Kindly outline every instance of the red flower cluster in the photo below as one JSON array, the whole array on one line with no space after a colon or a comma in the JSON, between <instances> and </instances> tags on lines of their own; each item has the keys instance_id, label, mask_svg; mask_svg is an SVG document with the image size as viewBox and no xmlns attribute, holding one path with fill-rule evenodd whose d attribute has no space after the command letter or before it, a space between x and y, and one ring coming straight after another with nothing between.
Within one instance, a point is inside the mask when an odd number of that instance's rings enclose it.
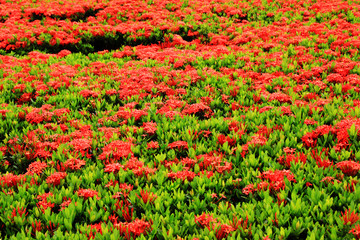
<instances>
[{"instance_id":1,"label":"red flower cluster","mask_svg":"<svg viewBox=\"0 0 360 240\"><path fill-rule=\"evenodd\" d=\"M197 114L202 114L203 116L208 118L212 116L213 114L213 112L210 107L202 103L197 103L195 104L189 105L183 109L182 114L186 115Z\"/></svg>"},{"instance_id":2,"label":"red flower cluster","mask_svg":"<svg viewBox=\"0 0 360 240\"><path fill-rule=\"evenodd\" d=\"M343 173L349 176L355 176L358 172L360 169L360 164L356 162L348 160L349 161L343 161L336 164L336 167L340 169Z\"/></svg>"},{"instance_id":3,"label":"red flower cluster","mask_svg":"<svg viewBox=\"0 0 360 240\"><path fill-rule=\"evenodd\" d=\"M47 176L46 183L50 184L54 186L56 186L60 185L60 181L66 177L67 175L67 173L65 172L56 172L54 173L48 177Z\"/></svg>"},{"instance_id":4,"label":"red flower cluster","mask_svg":"<svg viewBox=\"0 0 360 240\"><path fill-rule=\"evenodd\" d=\"M226 238L233 232L239 230L244 233L249 237L251 236L251 225L248 221L248 217L246 217L246 220L240 219L240 220L236 217L233 218L232 222L229 223L231 224L224 224L220 222L210 214L202 213L204 214L198 215L200 216L195 216L195 223L200 227L209 229L209 231L215 231L216 240L217 239L222 239Z\"/></svg>"},{"instance_id":5,"label":"red flower cluster","mask_svg":"<svg viewBox=\"0 0 360 240\"><path fill-rule=\"evenodd\" d=\"M142 200L145 204L149 202L150 203L154 203L154 201L155 201L157 197L156 194L153 193L146 190L141 190L140 193L140 195L136 194L137 197Z\"/></svg>"},{"instance_id":6,"label":"red flower cluster","mask_svg":"<svg viewBox=\"0 0 360 240\"><path fill-rule=\"evenodd\" d=\"M154 122L145 122L147 123L143 123L143 127L145 132L150 135L154 135L156 133L157 129L157 124Z\"/></svg>"},{"instance_id":7,"label":"red flower cluster","mask_svg":"<svg viewBox=\"0 0 360 240\"><path fill-rule=\"evenodd\" d=\"M83 197L85 199L91 198L95 196L96 196L99 201L100 197L98 197L98 192L96 190L88 189L79 189L77 192L77 193L79 197Z\"/></svg>"},{"instance_id":8,"label":"red flower cluster","mask_svg":"<svg viewBox=\"0 0 360 240\"><path fill-rule=\"evenodd\" d=\"M356 226L350 230L349 233L352 233L356 239L357 240L359 240L360 238L360 224L356 224L358 225L354 225Z\"/></svg>"},{"instance_id":9,"label":"red flower cluster","mask_svg":"<svg viewBox=\"0 0 360 240\"><path fill-rule=\"evenodd\" d=\"M85 152L83 151L89 150L91 149L91 145L92 141L91 139L75 139L68 143L70 144L68 145L72 145L75 151L76 151Z\"/></svg>"},{"instance_id":10,"label":"red flower cluster","mask_svg":"<svg viewBox=\"0 0 360 240\"><path fill-rule=\"evenodd\" d=\"M31 175L35 174L40 175L43 171L44 169L48 167L47 163L39 161L35 161L37 162L33 162L30 164L29 165L27 169L27 173L25 173Z\"/></svg>"},{"instance_id":11,"label":"red flower cluster","mask_svg":"<svg viewBox=\"0 0 360 240\"><path fill-rule=\"evenodd\" d=\"M243 188L242 192L246 195L248 195L257 191L261 191L270 190L270 192L275 193L281 190L285 189L285 180L284 182L285 177L291 182L296 182L296 181L293 174L288 170L279 170L271 171L273 170L269 170L262 173L257 177L262 180L257 186L257 188L254 187L254 184L250 184Z\"/></svg>"},{"instance_id":12,"label":"red flower cluster","mask_svg":"<svg viewBox=\"0 0 360 240\"><path fill-rule=\"evenodd\" d=\"M221 146L222 145L226 142L228 142L228 145L232 147L233 145L234 147L236 143L236 139L233 139L228 136L226 136L222 134L221 133L218 137L218 142Z\"/></svg>"},{"instance_id":13,"label":"red flower cluster","mask_svg":"<svg viewBox=\"0 0 360 240\"><path fill-rule=\"evenodd\" d=\"M186 149L188 149L188 143L184 141L175 141L175 142L168 144L168 148L172 149L176 148L180 151Z\"/></svg>"},{"instance_id":14,"label":"red flower cluster","mask_svg":"<svg viewBox=\"0 0 360 240\"><path fill-rule=\"evenodd\" d=\"M142 234L146 236L152 229L151 224L152 223L139 219L135 219L135 220L131 222L127 222L123 223L122 222L114 224L115 227L120 230L121 235L125 236L126 239L134 239Z\"/></svg>"},{"instance_id":15,"label":"red flower cluster","mask_svg":"<svg viewBox=\"0 0 360 240\"><path fill-rule=\"evenodd\" d=\"M209 154L204 154L196 156L201 172L202 171L206 170L207 171L215 171L215 170L220 173L224 173L229 172L232 170L232 163L224 160L223 156L221 155L217 155L214 153L207 153Z\"/></svg>"},{"instance_id":16,"label":"red flower cluster","mask_svg":"<svg viewBox=\"0 0 360 240\"><path fill-rule=\"evenodd\" d=\"M328 155L328 150L326 149L322 149L322 150L319 154L317 149L313 150L315 149L311 150L311 155L315 160L318 167L327 168L333 166L333 162L329 160L326 156ZM322 154L325 153L325 157L322 157Z\"/></svg>"},{"instance_id":17,"label":"red flower cluster","mask_svg":"<svg viewBox=\"0 0 360 240\"><path fill-rule=\"evenodd\" d=\"M168 177L171 179L180 179L184 181L186 180L191 181L193 180L196 175L195 173L190 171L184 170L185 171L180 171L175 173L173 172L168 173Z\"/></svg>"},{"instance_id":18,"label":"red flower cluster","mask_svg":"<svg viewBox=\"0 0 360 240\"><path fill-rule=\"evenodd\" d=\"M52 209L55 205L55 204L50 202L49 200L48 202L48 197L53 197L53 195L50 191L50 193L45 193L41 195L38 195L37 198L39 201L37 204L37 207L43 212L41 213L45 213L45 210L48 208Z\"/></svg>"},{"instance_id":19,"label":"red flower cluster","mask_svg":"<svg viewBox=\"0 0 360 240\"><path fill-rule=\"evenodd\" d=\"M301 163L306 164L307 158L305 154L303 153L299 153L295 154L293 153L289 153L284 156L280 156L278 159L278 162L283 165L284 165L289 168L291 167L291 162L296 163L294 164Z\"/></svg>"},{"instance_id":20,"label":"red flower cluster","mask_svg":"<svg viewBox=\"0 0 360 240\"><path fill-rule=\"evenodd\" d=\"M124 158L128 157L130 154L132 157L132 152L131 147L134 145L130 142L125 142L120 140L116 140L107 145L102 149L103 153L99 155L99 159L103 160L103 161L111 163L119 161Z\"/></svg>"},{"instance_id":21,"label":"red flower cluster","mask_svg":"<svg viewBox=\"0 0 360 240\"><path fill-rule=\"evenodd\" d=\"M124 169L124 166L119 163L114 163L110 164L107 164L105 167L105 168L104 172L111 173L109 172L117 173L120 169Z\"/></svg>"},{"instance_id":22,"label":"red flower cluster","mask_svg":"<svg viewBox=\"0 0 360 240\"><path fill-rule=\"evenodd\" d=\"M18 186L20 183L26 179L26 176L24 175L16 175L12 173L9 173L2 176L0 176L0 186L5 187L9 187Z\"/></svg>"},{"instance_id":23,"label":"red flower cluster","mask_svg":"<svg viewBox=\"0 0 360 240\"><path fill-rule=\"evenodd\" d=\"M230 234L236 230L235 228L227 224L223 224L219 222L216 218L214 218L209 214L204 213L198 216L195 216L195 222L199 227L204 228L206 228L205 227L209 229L209 231L214 231L217 233L215 234L217 239L222 239L227 238Z\"/></svg>"},{"instance_id":24,"label":"red flower cluster","mask_svg":"<svg viewBox=\"0 0 360 240\"><path fill-rule=\"evenodd\" d=\"M65 169L69 169L74 171L79 170L84 166L86 165L86 161L84 160L72 158L70 159L68 159L64 164Z\"/></svg>"},{"instance_id":25,"label":"red flower cluster","mask_svg":"<svg viewBox=\"0 0 360 240\"><path fill-rule=\"evenodd\" d=\"M155 149L159 148L159 146L158 142L154 141L150 141L149 143L148 141L147 148L148 149Z\"/></svg>"},{"instance_id":26,"label":"red flower cluster","mask_svg":"<svg viewBox=\"0 0 360 240\"><path fill-rule=\"evenodd\" d=\"M343 220L343 224L346 225L352 225L356 223L360 218L357 213L351 211L351 209L346 209L344 213L341 213L341 219Z\"/></svg>"}]
</instances>

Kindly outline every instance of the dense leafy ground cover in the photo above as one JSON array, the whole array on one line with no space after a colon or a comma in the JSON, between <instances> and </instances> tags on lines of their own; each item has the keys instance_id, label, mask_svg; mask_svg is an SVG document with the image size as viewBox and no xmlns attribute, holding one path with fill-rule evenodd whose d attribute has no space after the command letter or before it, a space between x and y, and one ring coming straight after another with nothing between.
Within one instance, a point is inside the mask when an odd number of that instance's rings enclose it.
<instances>
[{"instance_id":1,"label":"dense leafy ground cover","mask_svg":"<svg viewBox=\"0 0 360 240\"><path fill-rule=\"evenodd\" d=\"M360 2L339 0L216 1L200 0L163 1L99 0L56 1L42 0L0 0L0 239L7 239L122 239L360 239L360 137Z\"/></svg>"}]
</instances>

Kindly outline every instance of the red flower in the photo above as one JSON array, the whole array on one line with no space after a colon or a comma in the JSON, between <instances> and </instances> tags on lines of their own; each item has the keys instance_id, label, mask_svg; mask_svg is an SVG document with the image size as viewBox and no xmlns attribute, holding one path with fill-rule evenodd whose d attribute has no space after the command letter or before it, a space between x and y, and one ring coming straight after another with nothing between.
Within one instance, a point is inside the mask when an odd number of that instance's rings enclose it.
<instances>
[{"instance_id":1,"label":"red flower","mask_svg":"<svg viewBox=\"0 0 360 240\"><path fill-rule=\"evenodd\" d=\"M355 212L352 212L349 208L347 211L346 209L344 213L341 213L342 217L341 217L344 223L344 225L352 225L357 222L360 218Z\"/></svg>"},{"instance_id":2,"label":"red flower","mask_svg":"<svg viewBox=\"0 0 360 240\"><path fill-rule=\"evenodd\" d=\"M175 172L168 173L168 177L172 179L182 179L183 181L185 180L192 181L196 175L194 172L188 171L184 170L186 171L181 171L174 173Z\"/></svg>"},{"instance_id":3,"label":"red flower","mask_svg":"<svg viewBox=\"0 0 360 240\"><path fill-rule=\"evenodd\" d=\"M28 166L27 171L26 175L27 174L31 175L35 174L40 175L43 171L46 167L47 169L47 163L38 161L32 163Z\"/></svg>"},{"instance_id":4,"label":"red flower","mask_svg":"<svg viewBox=\"0 0 360 240\"><path fill-rule=\"evenodd\" d=\"M142 199L145 204L149 202L152 203L156 200L157 196L151 192L146 191L142 190L140 191L140 195L136 194L136 196L140 199Z\"/></svg>"},{"instance_id":5,"label":"red flower","mask_svg":"<svg viewBox=\"0 0 360 240\"><path fill-rule=\"evenodd\" d=\"M108 160L109 162L118 161L122 159L123 158L127 157L132 154L131 147L134 145L130 142L126 142L118 140L115 141L109 144L102 149L103 151L103 153L99 155L99 159L103 160L107 160L112 154L113 160Z\"/></svg>"},{"instance_id":6,"label":"red flower","mask_svg":"<svg viewBox=\"0 0 360 240\"><path fill-rule=\"evenodd\" d=\"M99 93L97 92L92 91L92 90L85 89L79 92L79 94L85 98L93 97L95 98L99 96Z\"/></svg>"},{"instance_id":7,"label":"red flower","mask_svg":"<svg viewBox=\"0 0 360 240\"><path fill-rule=\"evenodd\" d=\"M75 139L70 142L69 141L69 145L72 145L74 148L74 150L79 151L84 151L90 149L91 149L92 140L88 139Z\"/></svg>"},{"instance_id":8,"label":"red flower","mask_svg":"<svg viewBox=\"0 0 360 240\"><path fill-rule=\"evenodd\" d=\"M149 174L153 174L155 173L157 169L155 168L143 167L139 167L141 168L134 169L132 170L135 175L138 176L145 176L143 175L147 176Z\"/></svg>"},{"instance_id":9,"label":"red flower","mask_svg":"<svg viewBox=\"0 0 360 240\"><path fill-rule=\"evenodd\" d=\"M41 221L39 220L34 220L36 221L32 222L32 232L33 230L32 235L34 237L36 236L36 232L40 232L42 229Z\"/></svg>"},{"instance_id":10,"label":"red flower","mask_svg":"<svg viewBox=\"0 0 360 240\"><path fill-rule=\"evenodd\" d=\"M44 211L48 208L52 209L55 205L54 203L49 202L47 198L49 197L53 197L53 195L50 191L50 193L45 193L41 195L38 195L37 198L39 201L37 204L37 207L44 213L46 212Z\"/></svg>"},{"instance_id":11,"label":"red flower","mask_svg":"<svg viewBox=\"0 0 360 240\"><path fill-rule=\"evenodd\" d=\"M247 233L248 237L251 237L252 233L251 230L251 225L253 224L249 223L249 221L248 217L247 215L245 220L241 218L240 219L239 221L237 217L233 217L233 219L231 225L234 229L235 231L240 229L242 231L245 233Z\"/></svg>"},{"instance_id":12,"label":"red flower","mask_svg":"<svg viewBox=\"0 0 360 240\"><path fill-rule=\"evenodd\" d=\"M233 139L228 136L226 136L222 134L221 133L218 137L218 142L221 146L222 145L226 142L228 142L229 147L230 146L234 146L236 143L236 139Z\"/></svg>"},{"instance_id":13,"label":"red flower","mask_svg":"<svg viewBox=\"0 0 360 240\"><path fill-rule=\"evenodd\" d=\"M350 181L351 182L345 185L345 190L349 191L350 192L354 192L355 190L355 186L357 185L358 181L358 180L353 179Z\"/></svg>"},{"instance_id":14,"label":"red flower","mask_svg":"<svg viewBox=\"0 0 360 240\"><path fill-rule=\"evenodd\" d=\"M333 165L333 161L332 163L328 158L325 157L324 159L321 155L323 154L324 152L326 157L328 155L328 151L327 149L323 149L319 154L317 149L313 150L315 149L311 150L311 154L314 159L315 159L318 166L318 167L327 168L332 166Z\"/></svg>"},{"instance_id":15,"label":"red flower","mask_svg":"<svg viewBox=\"0 0 360 240\"><path fill-rule=\"evenodd\" d=\"M119 170L124 168L124 166L119 163L111 163L113 164L109 164L105 166L105 168L104 172L110 173L109 172L117 173Z\"/></svg>"},{"instance_id":16,"label":"red flower","mask_svg":"<svg viewBox=\"0 0 360 240\"><path fill-rule=\"evenodd\" d=\"M306 119L305 121L304 119L304 124L309 125L314 125L318 123L317 121L310 119Z\"/></svg>"},{"instance_id":17,"label":"red flower","mask_svg":"<svg viewBox=\"0 0 360 240\"><path fill-rule=\"evenodd\" d=\"M305 146L308 147L315 147L317 143L317 139L318 135L316 133L312 132L309 132L305 134L302 138L302 140Z\"/></svg>"},{"instance_id":18,"label":"red flower","mask_svg":"<svg viewBox=\"0 0 360 240\"><path fill-rule=\"evenodd\" d=\"M279 103L292 103L291 97L290 96L280 92L278 92L270 94L269 99L267 100L271 101L275 101L274 100L281 102Z\"/></svg>"},{"instance_id":19,"label":"red flower","mask_svg":"<svg viewBox=\"0 0 360 240\"><path fill-rule=\"evenodd\" d=\"M175 142L168 144L168 148L172 149L177 148L179 151L184 149L188 149L188 145L187 142L183 141L175 141Z\"/></svg>"},{"instance_id":20,"label":"red flower","mask_svg":"<svg viewBox=\"0 0 360 240\"><path fill-rule=\"evenodd\" d=\"M143 123L143 125L144 131L150 135L154 135L156 133L157 129L157 124L154 122L145 122L147 123Z\"/></svg>"},{"instance_id":21,"label":"red flower","mask_svg":"<svg viewBox=\"0 0 360 240\"><path fill-rule=\"evenodd\" d=\"M147 145L147 149L155 149L159 148L159 146L158 142L154 141L150 141Z\"/></svg>"},{"instance_id":22,"label":"red flower","mask_svg":"<svg viewBox=\"0 0 360 240\"><path fill-rule=\"evenodd\" d=\"M77 159L71 158L73 159L68 159L65 163L64 165L65 169L78 170L83 166L85 166L86 162L85 160Z\"/></svg>"},{"instance_id":23,"label":"red flower","mask_svg":"<svg viewBox=\"0 0 360 240\"><path fill-rule=\"evenodd\" d=\"M328 82L335 83L342 83L344 82L344 78L339 74L336 73L332 73L328 75L327 80Z\"/></svg>"},{"instance_id":24,"label":"red flower","mask_svg":"<svg viewBox=\"0 0 360 240\"><path fill-rule=\"evenodd\" d=\"M120 230L121 235L124 235L126 239L131 239L131 238L135 239L136 237L142 235L140 234L147 235L151 230L151 225L150 223L143 220L137 219L132 222L118 223L113 225Z\"/></svg>"},{"instance_id":25,"label":"red flower","mask_svg":"<svg viewBox=\"0 0 360 240\"><path fill-rule=\"evenodd\" d=\"M71 201L72 202L70 198L68 199L67 197L63 197L63 201L61 205L60 203L61 210L60 208L60 211L63 210L70 205Z\"/></svg>"},{"instance_id":26,"label":"red flower","mask_svg":"<svg viewBox=\"0 0 360 240\"><path fill-rule=\"evenodd\" d=\"M279 163L286 166L287 167L291 167L291 162L295 163L296 164L301 162L301 163L305 164L307 159L305 154L303 153L299 153L297 154L286 154L286 157L282 156L281 155L278 159Z\"/></svg>"},{"instance_id":27,"label":"red flower","mask_svg":"<svg viewBox=\"0 0 360 240\"><path fill-rule=\"evenodd\" d=\"M336 164L336 167L340 169L343 173L349 176L355 176L358 172L360 169L360 164L356 162L348 160L349 161L343 161Z\"/></svg>"},{"instance_id":28,"label":"red flower","mask_svg":"<svg viewBox=\"0 0 360 240\"><path fill-rule=\"evenodd\" d=\"M198 215L200 216L195 216L195 223L199 226L203 228L205 227L209 227L211 223L212 224L218 221L217 220L217 219L212 217L210 214L202 213L204 214Z\"/></svg>"},{"instance_id":29,"label":"red flower","mask_svg":"<svg viewBox=\"0 0 360 240\"><path fill-rule=\"evenodd\" d=\"M328 176L326 177L325 177L319 182L324 182L328 184L329 183L333 184L335 179L334 177ZM339 180L336 181L341 182Z\"/></svg>"},{"instance_id":30,"label":"red flower","mask_svg":"<svg viewBox=\"0 0 360 240\"><path fill-rule=\"evenodd\" d=\"M188 105L182 112L183 114L188 115L199 113L203 113L205 117L210 117L213 113L210 107L202 103L195 103L197 104Z\"/></svg>"},{"instance_id":31,"label":"red flower","mask_svg":"<svg viewBox=\"0 0 360 240\"><path fill-rule=\"evenodd\" d=\"M18 216L19 217L22 219L22 222L25 222L25 217L29 214L26 212L26 208L21 207L15 208L15 206L10 217L9 215L8 217L12 222L14 222L14 218Z\"/></svg>"},{"instance_id":32,"label":"red flower","mask_svg":"<svg viewBox=\"0 0 360 240\"><path fill-rule=\"evenodd\" d=\"M251 137L251 141L246 144L251 145L258 145L263 146L265 145L267 141L266 137L265 137L261 135L257 134Z\"/></svg>"},{"instance_id":33,"label":"red flower","mask_svg":"<svg viewBox=\"0 0 360 240\"><path fill-rule=\"evenodd\" d=\"M218 224L220 225L216 227L215 232L216 239L222 239L227 238L230 233L236 230L231 226L227 224ZM215 228L216 224L215 226L212 227Z\"/></svg>"},{"instance_id":34,"label":"red flower","mask_svg":"<svg viewBox=\"0 0 360 240\"><path fill-rule=\"evenodd\" d=\"M246 195L249 195L251 192L251 194L255 192L257 190L255 189L253 184L250 184L248 185L242 189L242 193Z\"/></svg>"},{"instance_id":35,"label":"red flower","mask_svg":"<svg viewBox=\"0 0 360 240\"><path fill-rule=\"evenodd\" d=\"M60 185L60 181L66 177L67 175L67 173L63 172L55 172L46 179L46 183L51 184L54 186Z\"/></svg>"},{"instance_id":36,"label":"red flower","mask_svg":"<svg viewBox=\"0 0 360 240\"><path fill-rule=\"evenodd\" d=\"M358 223L356 226L349 231L349 233L352 233L357 240L359 240L360 238L360 226Z\"/></svg>"},{"instance_id":37,"label":"red flower","mask_svg":"<svg viewBox=\"0 0 360 240\"><path fill-rule=\"evenodd\" d=\"M96 190L88 189L79 189L77 193L78 193L78 196L83 197L85 199L91 198L95 196L97 196L97 199L100 199L100 197L98 197L98 192Z\"/></svg>"}]
</instances>

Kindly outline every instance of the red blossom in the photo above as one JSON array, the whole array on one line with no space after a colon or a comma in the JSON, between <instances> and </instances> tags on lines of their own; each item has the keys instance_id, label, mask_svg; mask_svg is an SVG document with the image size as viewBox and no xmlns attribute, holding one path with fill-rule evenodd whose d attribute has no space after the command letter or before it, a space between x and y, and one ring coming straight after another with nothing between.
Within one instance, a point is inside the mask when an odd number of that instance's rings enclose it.
<instances>
[{"instance_id":1,"label":"red blossom","mask_svg":"<svg viewBox=\"0 0 360 240\"><path fill-rule=\"evenodd\" d=\"M75 139L70 142L69 141L69 145L72 145L74 148L74 150L79 151L83 151L91 149L92 140L88 139Z\"/></svg>"},{"instance_id":2,"label":"red blossom","mask_svg":"<svg viewBox=\"0 0 360 240\"><path fill-rule=\"evenodd\" d=\"M360 164L356 162L349 160L347 161L343 161L336 164L336 167L340 169L343 173L349 176L355 176L358 172L360 169Z\"/></svg>"},{"instance_id":3,"label":"red blossom","mask_svg":"<svg viewBox=\"0 0 360 240\"><path fill-rule=\"evenodd\" d=\"M246 215L246 219L240 218L240 221L237 217L233 217L233 219L231 225L232 226L234 230L239 230L247 234L249 238L252 235L251 226L253 224L249 223L248 215L247 217Z\"/></svg>"},{"instance_id":4,"label":"red blossom","mask_svg":"<svg viewBox=\"0 0 360 240\"><path fill-rule=\"evenodd\" d=\"M109 162L114 162L119 161L123 158L125 158L132 154L131 146L132 148L133 144L130 142L126 142L118 140L115 141L107 145L102 149L103 153L99 155L99 159ZM113 158L109 159L111 155L112 157Z\"/></svg>"},{"instance_id":5,"label":"red blossom","mask_svg":"<svg viewBox=\"0 0 360 240\"><path fill-rule=\"evenodd\" d=\"M32 222L31 227L32 225L32 231L31 235L34 237L36 236L36 232L40 232L42 229L42 224L40 220L34 220L36 221Z\"/></svg>"},{"instance_id":6,"label":"red blossom","mask_svg":"<svg viewBox=\"0 0 360 240\"><path fill-rule=\"evenodd\" d=\"M360 238L360 224L356 224L358 225L354 225L356 226L350 230L349 233L352 233L357 240L359 240Z\"/></svg>"},{"instance_id":7,"label":"red blossom","mask_svg":"<svg viewBox=\"0 0 360 240\"><path fill-rule=\"evenodd\" d=\"M86 161L85 160L77 159L71 158L73 159L68 159L65 163L64 165L65 169L75 170L79 170L84 166L86 165Z\"/></svg>"},{"instance_id":8,"label":"red blossom","mask_svg":"<svg viewBox=\"0 0 360 240\"><path fill-rule=\"evenodd\" d=\"M85 199L91 198L95 196L98 198L96 199L100 199L100 197L98 197L98 192L96 190L88 189L79 189L77 192L77 193L79 197L83 197Z\"/></svg>"},{"instance_id":9,"label":"red blossom","mask_svg":"<svg viewBox=\"0 0 360 240\"><path fill-rule=\"evenodd\" d=\"M257 190L255 189L253 184L250 184L248 185L242 189L242 193L246 195L248 195L253 193Z\"/></svg>"},{"instance_id":10,"label":"red blossom","mask_svg":"<svg viewBox=\"0 0 360 240\"><path fill-rule=\"evenodd\" d=\"M50 184L54 186L56 186L60 185L60 181L66 177L67 175L67 173L63 172L54 172L53 174L49 176L46 180L46 183Z\"/></svg>"},{"instance_id":11,"label":"red blossom","mask_svg":"<svg viewBox=\"0 0 360 240\"><path fill-rule=\"evenodd\" d=\"M90 230L89 234L85 234L88 236L88 239L94 239L98 233L99 234L102 235L102 228L101 223L97 223L89 225L90 226Z\"/></svg>"},{"instance_id":12,"label":"red blossom","mask_svg":"<svg viewBox=\"0 0 360 240\"><path fill-rule=\"evenodd\" d=\"M210 225L216 222L217 222L216 218L213 218L212 215L204 213L198 216L195 216L195 223L202 228L206 227L210 227Z\"/></svg>"},{"instance_id":13,"label":"red blossom","mask_svg":"<svg viewBox=\"0 0 360 240\"><path fill-rule=\"evenodd\" d=\"M301 163L305 164L307 160L306 155L303 153L300 153L296 154L286 154L286 156L281 156L278 158L278 162L283 165L284 165L289 168L291 167L291 162L295 163L293 164Z\"/></svg>"},{"instance_id":14,"label":"red blossom","mask_svg":"<svg viewBox=\"0 0 360 240\"><path fill-rule=\"evenodd\" d=\"M328 149L322 149L320 153L319 154L317 149L312 149L311 151L311 155L315 160L318 166L318 167L327 168L333 166L333 162L332 162L326 157L328 154ZM325 157L322 157L322 156L324 152Z\"/></svg>"},{"instance_id":15,"label":"red blossom","mask_svg":"<svg viewBox=\"0 0 360 240\"><path fill-rule=\"evenodd\" d=\"M25 173L31 175L35 174L40 175L43 171L44 169L48 167L47 164L48 163L37 161L32 163L28 166L27 171L27 173Z\"/></svg>"},{"instance_id":16,"label":"red blossom","mask_svg":"<svg viewBox=\"0 0 360 240\"><path fill-rule=\"evenodd\" d=\"M175 141L175 142L168 144L168 148L172 149L176 148L180 151L186 149L188 149L188 143L184 141Z\"/></svg>"},{"instance_id":17,"label":"red blossom","mask_svg":"<svg viewBox=\"0 0 360 240\"><path fill-rule=\"evenodd\" d=\"M172 179L180 179L184 181L186 180L191 181L193 180L196 175L194 172L183 170L185 171L180 171L175 173L173 172L168 173L168 177Z\"/></svg>"},{"instance_id":18,"label":"red blossom","mask_svg":"<svg viewBox=\"0 0 360 240\"><path fill-rule=\"evenodd\" d=\"M236 143L236 139L233 139L228 136L226 136L222 134L221 133L218 137L218 142L221 146L222 145L226 142L228 142L229 147L230 146L234 146Z\"/></svg>"},{"instance_id":19,"label":"red blossom","mask_svg":"<svg viewBox=\"0 0 360 240\"><path fill-rule=\"evenodd\" d=\"M42 212L44 214L46 209L50 208L50 211L54 206L55 208L55 204L48 201L47 198L44 198L40 200L37 204L37 206Z\"/></svg>"},{"instance_id":20,"label":"red blossom","mask_svg":"<svg viewBox=\"0 0 360 240\"><path fill-rule=\"evenodd\" d=\"M18 186L21 182L25 180L25 175L14 175L13 173L9 173L2 176L0 176L0 186L3 187L9 187Z\"/></svg>"},{"instance_id":21,"label":"red blossom","mask_svg":"<svg viewBox=\"0 0 360 240\"><path fill-rule=\"evenodd\" d=\"M360 218L357 213L351 211L351 209L346 209L344 213L341 213L341 219L343 220L343 224L346 225L352 225L357 222Z\"/></svg>"},{"instance_id":22,"label":"red blossom","mask_svg":"<svg viewBox=\"0 0 360 240\"><path fill-rule=\"evenodd\" d=\"M105 167L105 168L104 172L111 173L109 172L117 173L119 170L124 168L124 166L119 163L114 163L110 164L107 164Z\"/></svg>"},{"instance_id":23,"label":"red blossom","mask_svg":"<svg viewBox=\"0 0 360 240\"><path fill-rule=\"evenodd\" d=\"M275 100L280 102L281 103L292 103L291 97L290 96L283 93L278 92L270 94L269 99L269 101L273 101Z\"/></svg>"},{"instance_id":24,"label":"red blossom","mask_svg":"<svg viewBox=\"0 0 360 240\"><path fill-rule=\"evenodd\" d=\"M325 182L327 184L332 183L330 184L334 184L334 182L335 178L330 176L326 176L328 177L324 177L320 182ZM341 182L339 180L336 181Z\"/></svg>"},{"instance_id":25,"label":"red blossom","mask_svg":"<svg viewBox=\"0 0 360 240\"><path fill-rule=\"evenodd\" d=\"M258 145L263 146L266 144L267 140L267 138L261 135L257 134L251 137L251 141L250 141L246 144L251 145L256 145L254 146Z\"/></svg>"},{"instance_id":26,"label":"red blossom","mask_svg":"<svg viewBox=\"0 0 360 240\"><path fill-rule=\"evenodd\" d=\"M157 196L151 192L146 191L142 190L140 191L140 195L136 194L136 196L140 199L142 199L145 204L149 202L149 203L153 204L157 197Z\"/></svg>"},{"instance_id":27,"label":"red blossom","mask_svg":"<svg viewBox=\"0 0 360 240\"><path fill-rule=\"evenodd\" d=\"M154 122L145 122L147 123L143 123L143 127L145 132L150 135L154 135L156 133L157 129L157 124Z\"/></svg>"},{"instance_id":28,"label":"red blossom","mask_svg":"<svg viewBox=\"0 0 360 240\"><path fill-rule=\"evenodd\" d=\"M147 148L148 149L155 149L159 148L159 146L158 142L154 141L150 141L149 143L148 141Z\"/></svg>"},{"instance_id":29,"label":"red blossom","mask_svg":"<svg viewBox=\"0 0 360 240\"><path fill-rule=\"evenodd\" d=\"M213 113L210 107L202 103L195 103L197 104L188 105L182 112L182 114L189 115L193 114L202 113L203 115L204 116L208 118L209 117L212 115L213 115Z\"/></svg>"},{"instance_id":30,"label":"red blossom","mask_svg":"<svg viewBox=\"0 0 360 240\"><path fill-rule=\"evenodd\" d=\"M135 175L138 176L144 176L144 175L146 176L150 174L154 174L155 173L157 169L156 168L142 167L140 168L134 169L132 170Z\"/></svg>"},{"instance_id":31,"label":"red blossom","mask_svg":"<svg viewBox=\"0 0 360 240\"><path fill-rule=\"evenodd\" d=\"M116 228L120 230L120 234L124 236L125 236L126 239L130 239L132 238L134 239L142 234L146 236L151 230L151 223L143 220L137 219L135 219L135 220L131 222L119 223L114 225Z\"/></svg>"},{"instance_id":32,"label":"red blossom","mask_svg":"<svg viewBox=\"0 0 360 240\"><path fill-rule=\"evenodd\" d=\"M304 124L310 125L314 125L318 123L317 121L310 119L306 119L305 121L304 119Z\"/></svg>"},{"instance_id":33,"label":"red blossom","mask_svg":"<svg viewBox=\"0 0 360 240\"><path fill-rule=\"evenodd\" d=\"M63 196L63 201L60 205L61 208L60 211L63 210L71 204L72 200L70 198L64 197Z\"/></svg>"}]
</instances>

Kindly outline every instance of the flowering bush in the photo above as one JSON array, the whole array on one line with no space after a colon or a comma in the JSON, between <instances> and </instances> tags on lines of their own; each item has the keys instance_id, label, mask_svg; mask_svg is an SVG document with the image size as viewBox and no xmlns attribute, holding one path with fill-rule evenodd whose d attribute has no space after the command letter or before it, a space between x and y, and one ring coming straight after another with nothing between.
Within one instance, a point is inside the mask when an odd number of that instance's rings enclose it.
<instances>
[{"instance_id":1,"label":"flowering bush","mask_svg":"<svg viewBox=\"0 0 360 240\"><path fill-rule=\"evenodd\" d=\"M6 0L0 4L0 239L124 239L223 239L360 239L359 211L360 129L360 86L359 41L360 5L358 1L342 0L258 1L241 0L216 1L196 0L164 1L116 0L58 1Z\"/></svg>"}]
</instances>

